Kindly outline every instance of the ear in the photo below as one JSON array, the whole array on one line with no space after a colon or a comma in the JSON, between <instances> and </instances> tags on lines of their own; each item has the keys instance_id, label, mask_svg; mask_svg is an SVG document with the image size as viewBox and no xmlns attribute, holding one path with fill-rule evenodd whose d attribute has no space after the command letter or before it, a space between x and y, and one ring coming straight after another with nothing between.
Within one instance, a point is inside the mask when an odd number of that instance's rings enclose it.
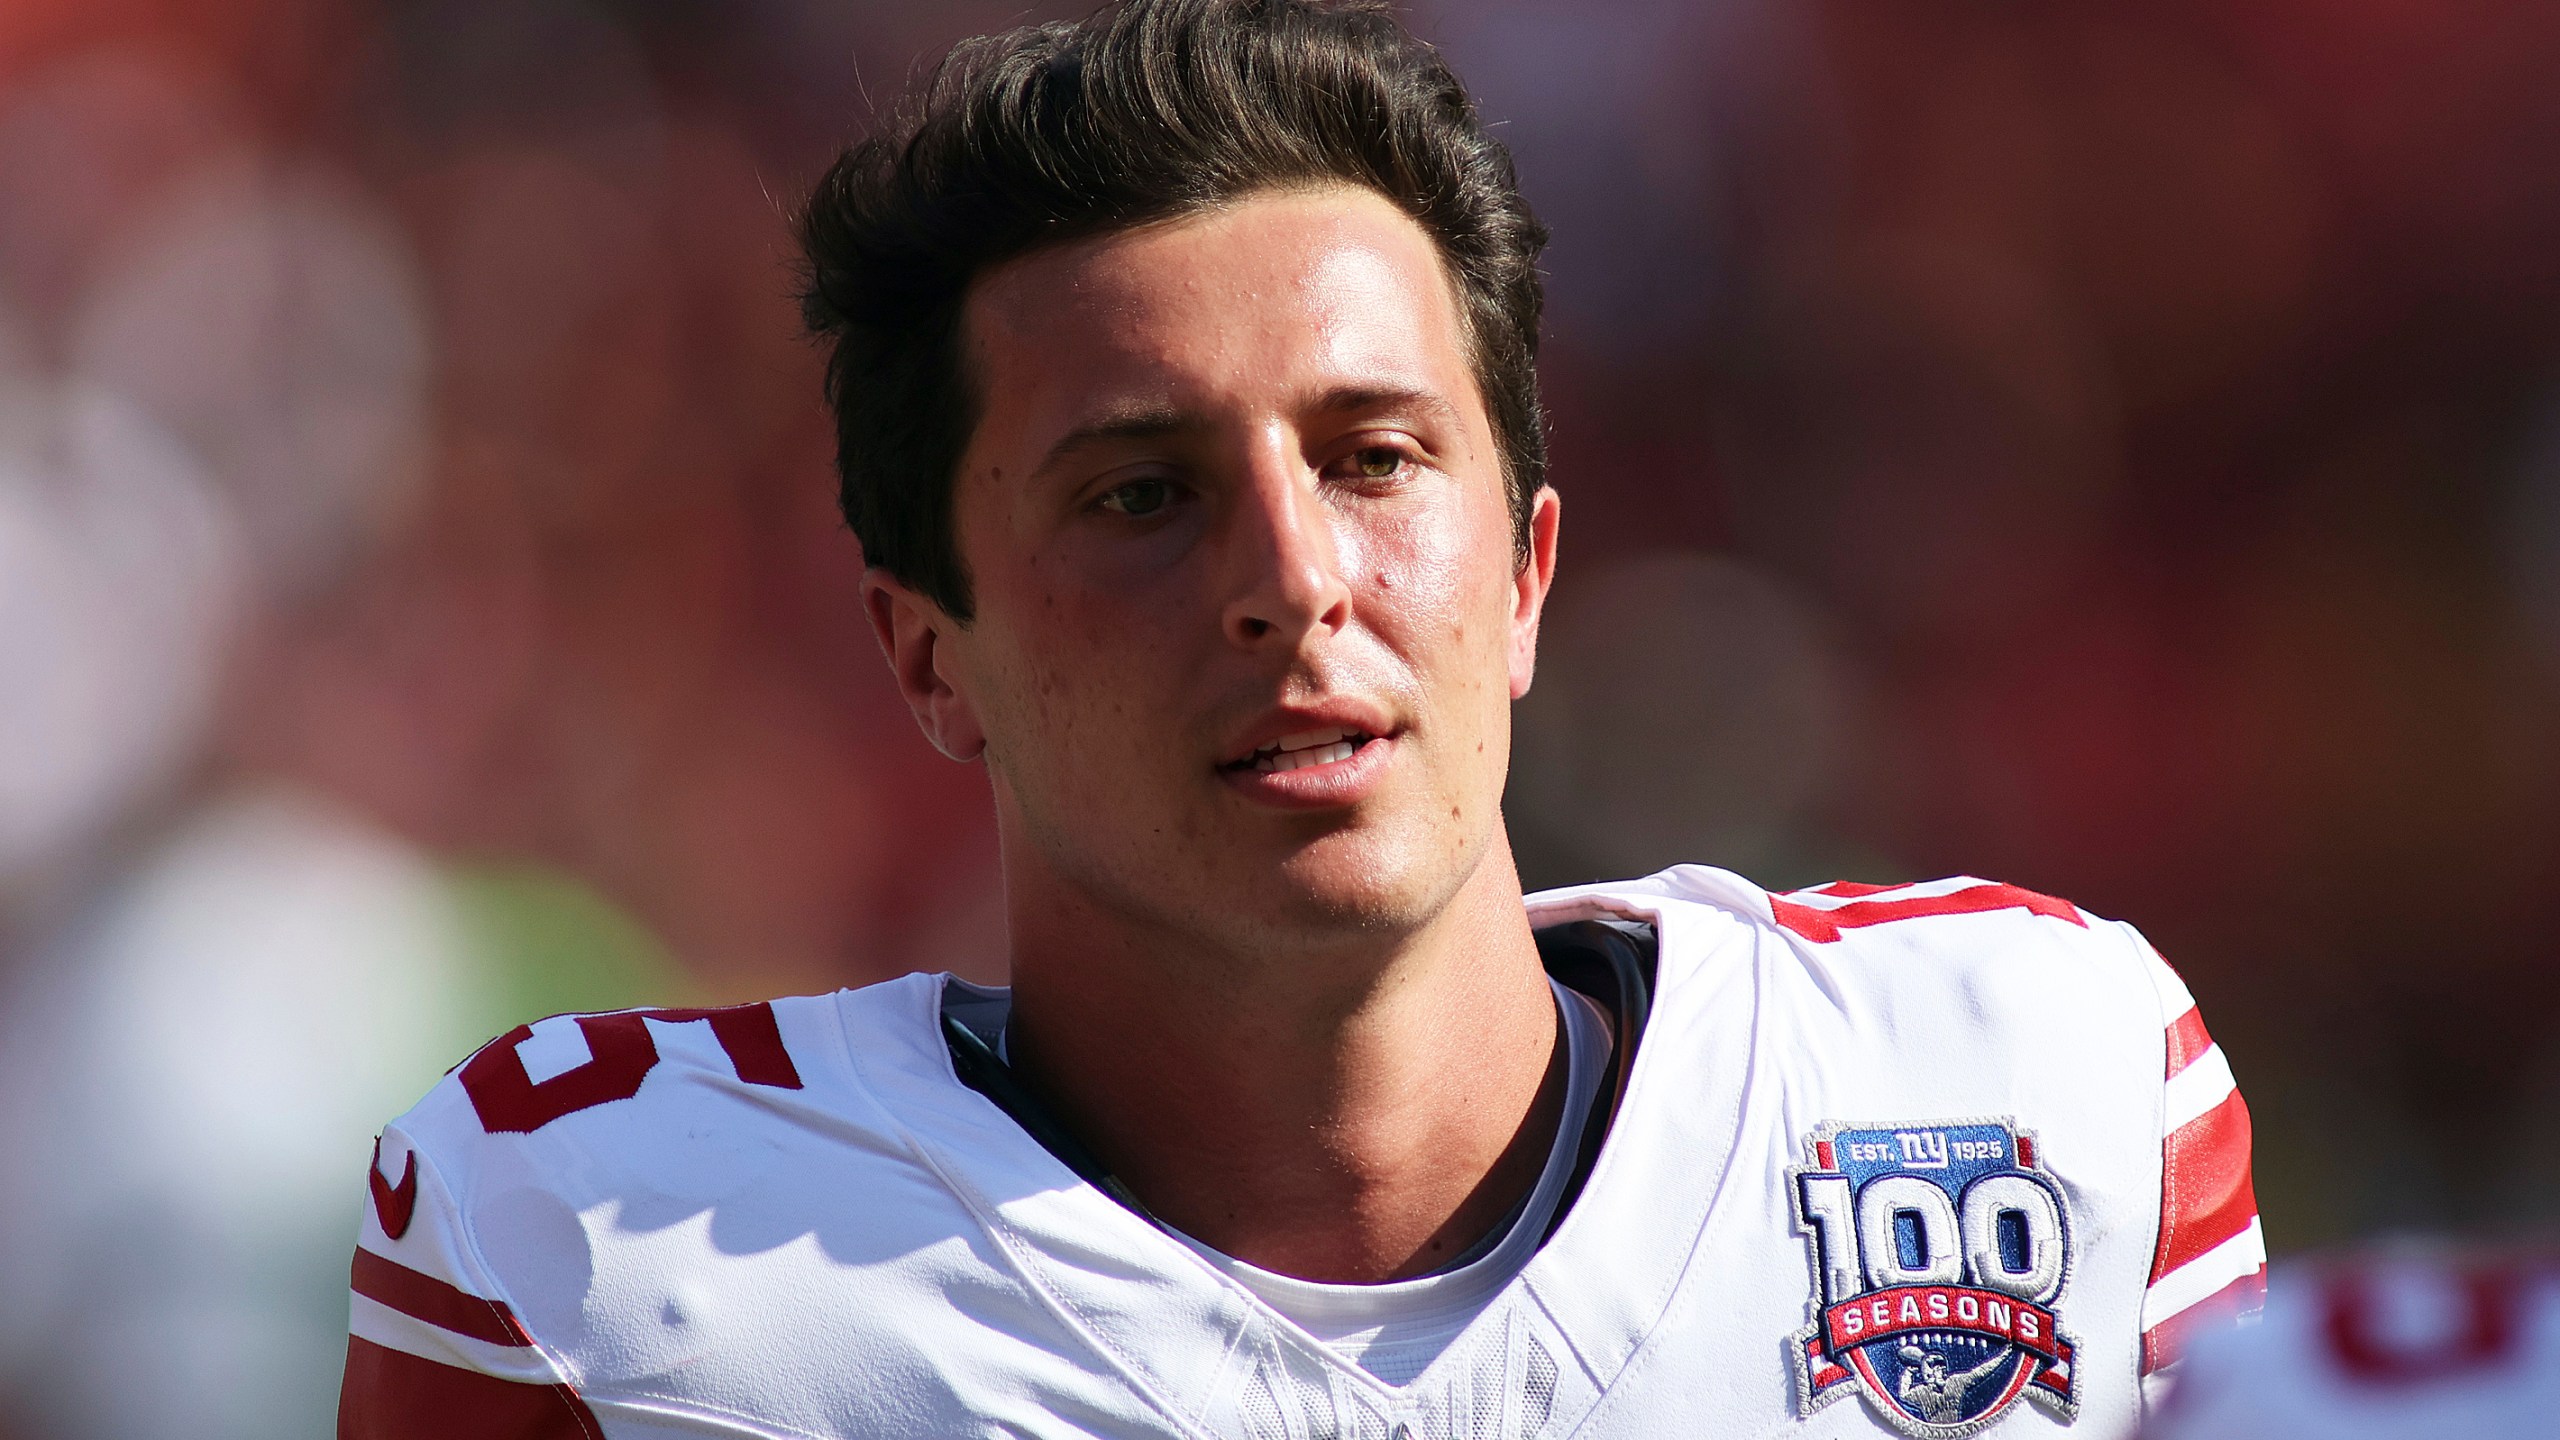
<instances>
[{"instance_id":1,"label":"ear","mask_svg":"<svg viewBox=\"0 0 2560 1440\"><path fill-rule=\"evenodd\" d=\"M1529 528L1529 555L1518 568L1513 580L1514 606L1510 623L1509 683L1511 696L1516 700L1529 692L1534 673L1539 622L1555 574L1560 517L1560 498L1552 488L1542 486L1534 498Z\"/></svg>"},{"instance_id":2,"label":"ear","mask_svg":"<svg viewBox=\"0 0 2560 1440\"><path fill-rule=\"evenodd\" d=\"M950 641L963 630L935 601L911 589L876 566L865 571L861 588L868 618L903 698L929 742L946 757L965 762L977 759L985 748L985 734L967 697L954 682L956 654Z\"/></svg>"}]
</instances>

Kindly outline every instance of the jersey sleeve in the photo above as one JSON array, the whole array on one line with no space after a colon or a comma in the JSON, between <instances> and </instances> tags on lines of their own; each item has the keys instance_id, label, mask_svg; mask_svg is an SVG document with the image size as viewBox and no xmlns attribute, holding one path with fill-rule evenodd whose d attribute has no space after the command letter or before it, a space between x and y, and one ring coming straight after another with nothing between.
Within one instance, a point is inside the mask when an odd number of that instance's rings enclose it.
<instances>
[{"instance_id":1,"label":"jersey sleeve","mask_svg":"<svg viewBox=\"0 0 2560 1440\"><path fill-rule=\"evenodd\" d=\"M501 1287L476 1259L456 1201L433 1161L396 1125L377 1142L366 1210L351 1268L350 1331L338 1422L338 1440L419 1440L467 1434L485 1440L602 1440L604 1431L556 1358L535 1341Z\"/></svg>"},{"instance_id":2,"label":"jersey sleeve","mask_svg":"<svg viewBox=\"0 0 2560 1440\"><path fill-rule=\"evenodd\" d=\"M2142 1312L2142 1369L2147 1382L2174 1364L2196 1334L2258 1313L2266 1291L2266 1254L2251 1177L2251 1119L2227 1060L2208 1032L2190 993L2171 967L2130 927L2122 927L2144 960L2166 1019L2162 1114L2162 1157L2158 1235Z\"/></svg>"}]
</instances>

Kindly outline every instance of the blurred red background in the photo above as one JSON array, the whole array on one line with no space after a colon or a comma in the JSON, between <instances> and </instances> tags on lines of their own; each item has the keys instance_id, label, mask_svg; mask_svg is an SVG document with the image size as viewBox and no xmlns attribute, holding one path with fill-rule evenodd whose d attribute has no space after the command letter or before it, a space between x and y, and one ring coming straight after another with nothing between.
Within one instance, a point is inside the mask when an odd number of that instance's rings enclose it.
<instances>
[{"instance_id":1,"label":"blurred red background","mask_svg":"<svg viewBox=\"0 0 2560 1440\"><path fill-rule=\"evenodd\" d=\"M53 1436L325 1434L363 1140L479 1038L547 1010L857 984L921 966L1000 978L1003 940L982 782L922 744L889 688L854 603L860 556L833 516L818 355L794 333L788 211L826 162L955 38L1024 18L979 1L19 0L0 10L0 1147L0 1428ZM2280 1252L2397 1226L2505 1232L2560 1220L2560 90L2560 9L2487 0L2048 6L1479 1L1412 12L1475 88L1554 233L1546 380L1569 525L1541 686L1523 706L1510 814L1532 885L1709 861L1771 884L1990 874L2138 922L2191 980L2257 1111L2267 1235ZM85 1353L174 1355L147 1384Z\"/></svg>"}]
</instances>

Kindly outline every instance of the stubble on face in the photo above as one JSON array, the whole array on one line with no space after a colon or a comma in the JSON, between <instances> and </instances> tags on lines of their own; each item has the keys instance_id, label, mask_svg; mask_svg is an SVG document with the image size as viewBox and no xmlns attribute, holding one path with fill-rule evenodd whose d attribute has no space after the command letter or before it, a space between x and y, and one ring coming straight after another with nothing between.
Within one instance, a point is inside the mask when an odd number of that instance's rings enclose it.
<instances>
[{"instance_id":1,"label":"stubble on face","mask_svg":"<svg viewBox=\"0 0 2560 1440\"><path fill-rule=\"evenodd\" d=\"M1102 912L1127 925L1245 951L1359 940L1427 923L1500 852L1499 880L1517 899L1499 819L1521 594L1500 461L1444 269L1426 234L1369 192L1329 189L1264 195L1172 222L1033 253L982 279L964 317L982 412L953 500L978 614L951 637L953 674L983 728L1019 931L1024 903ZM1333 804L1237 769L1256 743L1350 717L1377 731Z\"/></svg>"}]
</instances>

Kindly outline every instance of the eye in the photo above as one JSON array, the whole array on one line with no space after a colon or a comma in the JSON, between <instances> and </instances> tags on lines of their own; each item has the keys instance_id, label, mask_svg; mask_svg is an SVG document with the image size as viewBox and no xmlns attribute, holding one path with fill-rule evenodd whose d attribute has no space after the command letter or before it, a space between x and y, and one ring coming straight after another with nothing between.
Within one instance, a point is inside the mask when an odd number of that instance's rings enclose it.
<instances>
[{"instance_id":1,"label":"eye","mask_svg":"<svg viewBox=\"0 0 2560 1440\"><path fill-rule=\"evenodd\" d=\"M1373 446L1360 449L1350 458L1358 475L1365 479L1380 480L1394 477L1407 464L1407 456L1393 447Z\"/></svg>"},{"instance_id":2,"label":"eye","mask_svg":"<svg viewBox=\"0 0 2560 1440\"><path fill-rule=\"evenodd\" d=\"M1145 478L1126 482L1104 493L1097 502L1104 507L1133 518L1142 518L1161 512L1173 499L1172 486L1163 479Z\"/></svg>"}]
</instances>

